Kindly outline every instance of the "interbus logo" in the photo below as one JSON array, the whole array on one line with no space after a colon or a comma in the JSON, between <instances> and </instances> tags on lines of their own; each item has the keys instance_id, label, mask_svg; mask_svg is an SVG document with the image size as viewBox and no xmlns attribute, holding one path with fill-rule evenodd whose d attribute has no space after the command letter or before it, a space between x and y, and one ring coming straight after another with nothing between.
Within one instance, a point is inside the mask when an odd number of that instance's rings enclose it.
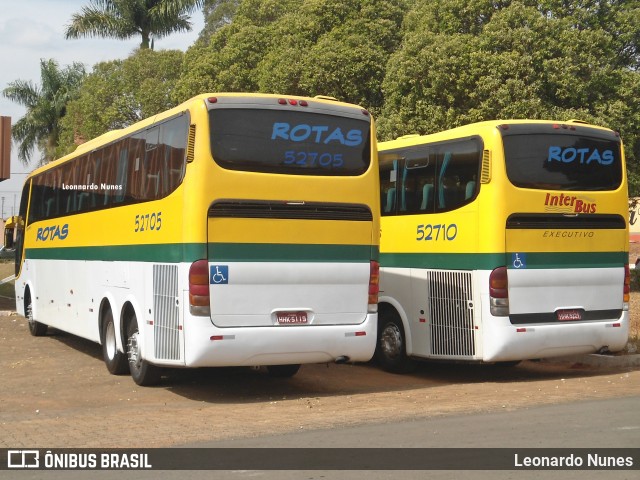
<instances>
[{"instance_id":1,"label":"interbus logo","mask_svg":"<svg viewBox=\"0 0 640 480\"><path fill-rule=\"evenodd\" d=\"M586 198L580 198L576 196L562 194L555 194L547 193L544 205L545 205L545 211L550 211L568 213L584 213L591 214L596 213L596 203L594 200Z\"/></svg>"}]
</instances>

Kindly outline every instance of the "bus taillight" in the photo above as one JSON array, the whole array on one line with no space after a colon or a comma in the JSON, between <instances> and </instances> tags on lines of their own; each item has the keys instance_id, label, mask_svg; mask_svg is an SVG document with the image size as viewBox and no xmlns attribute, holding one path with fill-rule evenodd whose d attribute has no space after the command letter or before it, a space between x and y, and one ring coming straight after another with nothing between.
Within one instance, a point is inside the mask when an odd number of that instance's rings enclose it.
<instances>
[{"instance_id":1,"label":"bus taillight","mask_svg":"<svg viewBox=\"0 0 640 480\"><path fill-rule=\"evenodd\" d=\"M189 292L190 314L200 316L210 316L209 274L209 269L208 260L199 260L191 264L189 272Z\"/></svg>"},{"instance_id":2,"label":"bus taillight","mask_svg":"<svg viewBox=\"0 0 640 480\"><path fill-rule=\"evenodd\" d=\"M379 278L380 267L378 262L374 261L370 261L370 274L368 296L368 313L374 313L378 311Z\"/></svg>"},{"instance_id":3,"label":"bus taillight","mask_svg":"<svg viewBox=\"0 0 640 480\"><path fill-rule=\"evenodd\" d=\"M628 264L625 264L624 289L623 287L623 311L629 311L630 293L630 268Z\"/></svg>"},{"instance_id":4,"label":"bus taillight","mask_svg":"<svg viewBox=\"0 0 640 480\"><path fill-rule=\"evenodd\" d=\"M491 272L489 279L490 307L491 314L495 316L505 316L509 315L508 283L507 272L507 268L503 266L495 269Z\"/></svg>"}]
</instances>

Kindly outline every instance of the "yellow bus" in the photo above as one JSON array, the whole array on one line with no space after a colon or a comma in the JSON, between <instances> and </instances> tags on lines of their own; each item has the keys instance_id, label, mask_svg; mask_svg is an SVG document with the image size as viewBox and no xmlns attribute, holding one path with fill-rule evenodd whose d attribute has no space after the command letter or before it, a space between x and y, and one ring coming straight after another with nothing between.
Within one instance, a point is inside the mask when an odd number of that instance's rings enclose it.
<instances>
[{"instance_id":1,"label":"yellow bus","mask_svg":"<svg viewBox=\"0 0 640 480\"><path fill-rule=\"evenodd\" d=\"M619 351L625 346L628 335L629 270L628 265L628 196L623 147L618 133L577 121L566 122L511 120L477 123L426 136L411 135L378 144L381 176L381 217L379 328L376 357L386 370L401 371L412 366L414 358L515 363L522 360L601 351Z\"/></svg>"},{"instance_id":2,"label":"yellow bus","mask_svg":"<svg viewBox=\"0 0 640 480\"><path fill-rule=\"evenodd\" d=\"M78 147L74 153L34 171L27 179L21 196L16 267L16 307L27 319L32 335L45 335L48 326L101 343L108 371L117 374L130 372L136 384L147 385L159 381L163 367L264 366L271 376L291 376L305 363L367 361L373 356L376 338L379 242L379 183L374 122L366 109L325 97L308 98L276 95L219 93L198 96L173 109L119 131L110 132Z\"/></svg>"}]
</instances>

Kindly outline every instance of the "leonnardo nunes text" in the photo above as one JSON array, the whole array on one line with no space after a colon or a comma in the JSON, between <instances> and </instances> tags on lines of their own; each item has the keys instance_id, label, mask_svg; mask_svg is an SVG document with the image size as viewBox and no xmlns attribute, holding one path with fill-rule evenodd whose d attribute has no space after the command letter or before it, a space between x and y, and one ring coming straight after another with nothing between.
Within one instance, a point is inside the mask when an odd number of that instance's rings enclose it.
<instances>
[{"instance_id":1,"label":"leonnardo nunes text","mask_svg":"<svg viewBox=\"0 0 640 480\"><path fill-rule=\"evenodd\" d=\"M74 184L70 185L63 183L62 186L62 190L78 190L82 191L87 190L123 190L123 185L99 183L99 185L94 183L88 184Z\"/></svg>"},{"instance_id":2,"label":"leonnardo nunes text","mask_svg":"<svg viewBox=\"0 0 640 480\"><path fill-rule=\"evenodd\" d=\"M629 456L625 457L621 456L607 456L596 454L589 454L585 457L578 455L572 454L564 456L527 456L521 457L516 453L514 459L514 467L529 467L538 468L551 467L578 468L582 467L589 468L597 468L632 467L634 464L634 458Z\"/></svg>"}]
</instances>

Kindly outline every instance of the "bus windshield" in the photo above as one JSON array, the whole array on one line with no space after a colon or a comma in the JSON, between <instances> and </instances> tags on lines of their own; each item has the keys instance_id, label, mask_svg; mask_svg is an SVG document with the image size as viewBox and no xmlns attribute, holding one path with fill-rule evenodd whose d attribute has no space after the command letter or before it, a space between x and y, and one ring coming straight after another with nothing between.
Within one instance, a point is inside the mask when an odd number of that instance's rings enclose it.
<instances>
[{"instance_id":1,"label":"bus windshield","mask_svg":"<svg viewBox=\"0 0 640 480\"><path fill-rule=\"evenodd\" d=\"M518 187L537 189L596 191L614 190L620 187L622 180L621 143L611 134L611 138L567 133L541 133L523 132L523 134L503 134L504 149L507 175L512 184Z\"/></svg>"},{"instance_id":2,"label":"bus windshield","mask_svg":"<svg viewBox=\"0 0 640 480\"><path fill-rule=\"evenodd\" d=\"M236 108L216 108L209 111L211 148L213 158L221 167L236 170L304 175L354 176L363 174L370 166L370 125L368 116L361 119L342 116L287 110Z\"/></svg>"}]
</instances>

